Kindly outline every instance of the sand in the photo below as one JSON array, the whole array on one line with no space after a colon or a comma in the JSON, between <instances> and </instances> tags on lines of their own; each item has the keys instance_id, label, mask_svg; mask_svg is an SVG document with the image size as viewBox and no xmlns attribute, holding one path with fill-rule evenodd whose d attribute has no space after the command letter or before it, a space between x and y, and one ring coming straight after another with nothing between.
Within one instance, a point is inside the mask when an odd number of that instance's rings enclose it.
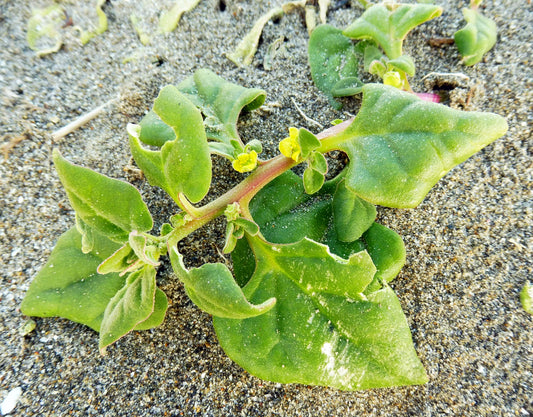
<instances>
[{"instance_id":1,"label":"sand","mask_svg":"<svg viewBox=\"0 0 533 417\"><path fill-rule=\"evenodd\" d=\"M244 141L256 138L263 142L267 156L276 154L276 143L286 135L288 126L302 126L318 133L318 127L304 119L296 107L323 126L357 111L359 100L346 100L344 110L336 113L312 83L306 56L308 36L301 13L294 13L266 26L255 60L249 67L238 68L225 57L261 15L282 1L234 1L202 0L197 8L184 15L176 31L143 47L129 21L130 13L148 17L144 27L153 29L158 12L173 2L111 0L104 8L109 18L109 30L82 47L70 32L61 51L39 59L28 46L24 33L32 8L50 4L44 1L17 2L3 0L0 5L0 142L14 144L0 168L0 401L17 386L23 390L12 416L525 416L533 416L533 318L522 310L518 295L525 281L532 278L531 133L533 7L525 0L486 1L486 13L499 24L499 41L480 64L467 68L461 65L455 46L430 47L428 39L449 37L464 24L460 10L467 1L435 1L446 9L443 16L413 31L405 45L418 66L412 87L423 92L432 86L422 80L431 72L464 74L469 78L454 93L452 105L462 107L467 94L472 95L467 110L491 111L508 118L509 133L446 175L416 210L378 209L380 221L403 236L407 251L407 265L393 283L411 327L416 349L431 379L423 386L344 392L326 388L270 383L253 377L228 359L218 344L209 316L192 305L166 262L157 278L171 303L164 325L154 330L129 334L100 357L97 334L84 326L61 319L36 319L36 330L23 337L18 331L27 319L17 310L31 281L46 260L60 234L74 223L74 214L51 163L51 149L59 149L66 158L114 177L129 180L142 191L159 225L177 208L162 193L123 169L130 163L125 125L140 120L161 86L178 82L204 66L231 81L268 91L267 108L245 116L239 126ZM217 249L223 246L222 222L216 222L183 242L181 248L191 264L222 261ZM90 110L119 97L101 116L65 138L54 141L50 133ZM217 159L212 199L239 180L227 163ZM362 13L356 1L329 11L328 22L342 28ZM97 21L93 8L83 2L65 2L75 24L86 27ZM286 40L267 71L262 63L269 45L283 35Z\"/></svg>"}]
</instances>

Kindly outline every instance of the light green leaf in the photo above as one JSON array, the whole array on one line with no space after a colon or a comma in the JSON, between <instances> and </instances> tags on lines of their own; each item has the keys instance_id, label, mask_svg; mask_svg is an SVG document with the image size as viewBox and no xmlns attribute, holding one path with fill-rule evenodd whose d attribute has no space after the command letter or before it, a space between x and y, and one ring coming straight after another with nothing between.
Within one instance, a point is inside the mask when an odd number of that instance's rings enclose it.
<instances>
[{"instance_id":1,"label":"light green leaf","mask_svg":"<svg viewBox=\"0 0 533 417\"><path fill-rule=\"evenodd\" d=\"M231 140L236 140L241 143L236 126L241 111L251 111L260 107L266 99L266 94L263 90L254 88L247 88L229 82L207 69L200 69L192 76L188 78L178 85L178 89L183 93L198 107L205 117L204 123L208 138L231 145Z\"/></svg>"},{"instance_id":2,"label":"light green leaf","mask_svg":"<svg viewBox=\"0 0 533 417\"><path fill-rule=\"evenodd\" d=\"M342 33L346 36L356 39L372 39L382 47L389 59L394 59L399 58L402 54L402 48L403 42L409 32L417 26L442 14L443 9L439 6L423 4L395 4L388 7L384 4L376 4L365 10L362 16L357 19L347 28Z\"/></svg>"},{"instance_id":3,"label":"light green leaf","mask_svg":"<svg viewBox=\"0 0 533 417\"><path fill-rule=\"evenodd\" d=\"M233 52L227 54L227 56L233 63L239 67L247 66L251 64L258 47L260 37L265 25L272 19L281 17L284 13L283 7L279 7L270 10L259 18L248 33L239 43Z\"/></svg>"},{"instance_id":4,"label":"light green leaf","mask_svg":"<svg viewBox=\"0 0 533 417\"><path fill-rule=\"evenodd\" d=\"M32 10L32 16L29 20L27 26L27 41L30 48L35 51L38 57L57 52L62 47L62 37L59 30L64 23L66 18L64 7L58 4L54 4L45 8Z\"/></svg>"},{"instance_id":5,"label":"light green leaf","mask_svg":"<svg viewBox=\"0 0 533 417\"><path fill-rule=\"evenodd\" d=\"M364 84L359 78L355 77L347 77L340 80L335 84L331 90L332 97L343 97L352 96L360 93Z\"/></svg>"},{"instance_id":6,"label":"light green leaf","mask_svg":"<svg viewBox=\"0 0 533 417\"><path fill-rule=\"evenodd\" d=\"M125 277L120 277L118 273L98 274L96 269L100 263L111 255L118 249L119 245L96 233L94 249L86 254L81 251L82 238L79 232L73 227L60 237L47 262L33 280L21 306L21 313L30 316L48 317L59 316L86 325L99 332L105 309L111 299L124 285Z\"/></svg>"},{"instance_id":7,"label":"light green leaf","mask_svg":"<svg viewBox=\"0 0 533 417\"><path fill-rule=\"evenodd\" d=\"M308 161L309 167L321 174L324 175L327 173L328 168L327 161L323 154L322 154L318 152L313 152L309 158Z\"/></svg>"},{"instance_id":8,"label":"light green leaf","mask_svg":"<svg viewBox=\"0 0 533 417\"><path fill-rule=\"evenodd\" d=\"M307 194L315 194L321 188L324 183L325 179L323 174L316 170L310 167L305 169L303 176L303 180L304 188Z\"/></svg>"},{"instance_id":9,"label":"light green leaf","mask_svg":"<svg viewBox=\"0 0 533 417\"><path fill-rule=\"evenodd\" d=\"M342 180L338 185L332 201L334 222L337 235L339 239L344 242L351 242L360 238L373 224L377 214L375 206L360 198L345 186L345 180Z\"/></svg>"},{"instance_id":10,"label":"light green leaf","mask_svg":"<svg viewBox=\"0 0 533 417\"><path fill-rule=\"evenodd\" d=\"M159 116L152 110L143 118L139 124L141 129L139 136L140 141L148 145L159 147L162 147L165 143L176 139L176 135L172 127L163 122Z\"/></svg>"},{"instance_id":11,"label":"light green leaf","mask_svg":"<svg viewBox=\"0 0 533 417\"><path fill-rule=\"evenodd\" d=\"M414 62L410 56L406 55L403 55L395 59L389 60L387 63L388 70L396 70L401 71L407 74L407 75L414 76L415 72L415 66Z\"/></svg>"},{"instance_id":12,"label":"light green leaf","mask_svg":"<svg viewBox=\"0 0 533 417\"><path fill-rule=\"evenodd\" d=\"M276 299L272 297L268 297L260 301L255 305L250 303L246 298L227 267L220 263L211 263L205 264L199 268L188 270L184 267L182 255L173 247L169 254L173 269L183 283L187 294L197 306L208 313L219 317L240 319L257 316L265 313L274 307Z\"/></svg>"},{"instance_id":13,"label":"light green leaf","mask_svg":"<svg viewBox=\"0 0 533 417\"><path fill-rule=\"evenodd\" d=\"M484 16L478 10L463 8L463 14L467 24L464 28L458 31L454 35L454 39L460 53L463 57L462 61L465 65L470 66L475 64L482 60L483 55L491 49L496 42L497 36L497 27L494 21Z\"/></svg>"},{"instance_id":14,"label":"light green leaf","mask_svg":"<svg viewBox=\"0 0 533 417\"><path fill-rule=\"evenodd\" d=\"M100 328L100 334L99 347L101 351L114 342L134 329L141 323L148 319L154 311L156 287L156 280L155 282L156 271L152 266L146 265L140 270L133 272L126 276L126 281L123 287L117 291L106 307Z\"/></svg>"},{"instance_id":15,"label":"light green leaf","mask_svg":"<svg viewBox=\"0 0 533 417\"><path fill-rule=\"evenodd\" d=\"M168 11L164 12L160 17L159 22L159 28L162 33L169 33L176 29L180 19L183 14L195 8L201 0L177 0L173 7Z\"/></svg>"},{"instance_id":16,"label":"light green leaf","mask_svg":"<svg viewBox=\"0 0 533 417\"><path fill-rule=\"evenodd\" d=\"M116 242L124 242L128 240L129 233L134 230L142 232L151 230L153 224L151 216L137 189L124 181L113 179L86 168L71 163L62 157L58 151L54 149L53 160L60 179L66 191L72 206L83 223L87 225Z\"/></svg>"},{"instance_id":17,"label":"light green leaf","mask_svg":"<svg viewBox=\"0 0 533 417\"><path fill-rule=\"evenodd\" d=\"M298 143L301 149L301 157L305 159L311 154L311 152L320 147L320 142L315 135L314 135L306 129L300 128L298 131Z\"/></svg>"},{"instance_id":18,"label":"light green leaf","mask_svg":"<svg viewBox=\"0 0 533 417\"><path fill-rule=\"evenodd\" d=\"M171 127L174 133L175 139L168 141L168 131L162 128L158 122L153 126L155 131L160 132L149 138L155 142L164 143L160 150L152 151L142 147L139 140L142 132L149 122L143 128L133 125L128 125L128 132L130 136L130 146L134 159L152 185L162 187L176 202L181 192L193 202L198 202L207 194L211 181L211 162L209 149L201 115L192 102L174 86L166 86L161 91L154 103L153 111L161 120L165 124ZM157 120L151 116L152 120Z\"/></svg>"},{"instance_id":19,"label":"light green leaf","mask_svg":"<svg viewBox=\"0 0 533 417\"><path fill-rule=\"evenodd\" d=\"M520 298L523 309L528 313L533 315L533 287L528 280L523 287L520 293Z\"/></svg>"},{"instance_id":20,"label":"light green leaf","mask_svg":"<svg viewBox=\"0 0 533 417\"><path fill-rule=\"evenodd\" d=\"M350 160L346 178L346 186L362 198L372 203L391 207L408 208L417 206L437 181L453 168L484 147L503 135L507 130L507 123L503 117L490 113L466 112L451 109L445 106L421 100L413 94L400 91L394 88L378 84L367 84L363 89L363 101L361 109L354 121L347 129L334 136L322 140L321 152L337 149L346 152Z\"/></svg>"},{"instance_id":21,"label":"light green leaf","mask_svg":"<svg viewBox=\"0 0 533 417\"><path fill-rule=\"evenodd\" d=\"M137 258L130 245L126 243L118 249L101 263L97 268L97 272L101 274L106 274L115 272L119 273L123 271L129 267Z\"/></svg>"},{"instance_id":22,"label":"light green leaf","mask_svg":"<svg viewBox=\"0 0 533 417\"><path fill-rule=\"evenodd\" d=\"M154 310L150 316L145 320L135 326L134 330L147 330L152 328L157 327L162 323L165 317L168 306L168 300L164 292L158 288L156 288L155 298L154 305Z\"/></svg>"},{"instance_id":23,"label":"light green leaf","mask_svg":"<svg viewBox=\"0 0 533 417\"><path fill-rule=\"evenodd\" d=\"M334 99L333 91L335 86L343 79L349 78L352 85L356 76L357 78L359 61L355 51L355 47L350 39L341 33L342 31L330 25L319 25L312 33L309 41L308 54L312 77L316 87L327 96L331 106L337 109L342 107L341 103Z\"/></svg>"},{"instance_id":24,"label":"light green leaf","mask_svg":"<svg viewBox=\"0 0 533 417\"><path fill-rule=\"evenodd\" d=\"M311 385L323 385L346 390L426 383L427 377L413 347L409 329L397 298L388 286L365 297L362 293L374 276L375 268L369 255L364 251L354 254L347 261L331 254L325 246L307 239L288 245L272 245L254 237L250 243L257 259L256 270L242 292L252 301L269 297L277 297L276 307L260 316L243 320L214 318L214 324L220 344L231 359L251 373L263 379L283 383L297 383Z\"/></svg>"}]
</instances>

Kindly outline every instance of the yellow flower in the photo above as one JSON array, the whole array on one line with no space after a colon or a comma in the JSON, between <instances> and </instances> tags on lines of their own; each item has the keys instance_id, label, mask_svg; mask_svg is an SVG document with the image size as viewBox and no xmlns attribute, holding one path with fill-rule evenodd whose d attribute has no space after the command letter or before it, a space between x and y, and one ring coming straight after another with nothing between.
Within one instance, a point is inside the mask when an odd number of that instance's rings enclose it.
<instances>
[{"instance_id":1,"label":"yellow flower","mask_svg":"<svg viewBox=\"0 0 533 417\"><path fill-rule=\"evenodd\" d=\"M298 133L299 133L298 129L294 127L290 127L289 130L290 136L282 140L279 144L279 149L281 153L285 156L294 160L294 161L298 161L301 152L301 148L298 142Z\"/></svg>"},{"instance_id":2,"label":"yellow flower","mask_svg":"<svg viewBox=\"0 0 533 417\"><path fill-rule=\"evenodd\" d=\"M253 150L248 153L240 153L237 157L232 163L233 168L237 171L242 173L251 171L255 169L257 165L257 152Z\"/></svg>"}]
</instances>

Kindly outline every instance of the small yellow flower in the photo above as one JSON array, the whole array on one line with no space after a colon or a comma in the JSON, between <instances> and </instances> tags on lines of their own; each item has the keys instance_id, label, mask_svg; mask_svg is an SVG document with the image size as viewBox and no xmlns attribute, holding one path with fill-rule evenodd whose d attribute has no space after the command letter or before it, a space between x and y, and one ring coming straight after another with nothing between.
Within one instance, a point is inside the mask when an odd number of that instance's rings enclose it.
<instances>
[{"instance_id":1,"label":"small yellow flower","mask_svg":"<svg viewBox=\"0 0 533 417\"><path fill-rule=\"evenodd\" d=\"M298 161L299 157L301 153L301 148L298 142L298 136L299 132L297 128L291 126L289 129L290 136L282 140L279 144L279 149L281 153L285 156L294 160L294 161Z\"/></svg>"},{"instance_id":2,"label":"small yellow flower","mask_svg":"<svg viewBox=\"0 0 533 417\"><path fill-rule=\"evenodd\" d=\"M401 88L403 83L401 77L401 76L398 72L394 71L389 71L383 75L383 82L385 85L389 85L397 88Z\"/></svg>"},{"instance_id":3,"label":"small yellow flower","mask_svg":"<svg viewBox=\"0 0 533 417\"><path fill-rule=\"evenodd\" d=\"M238 155L237 157L232 163L233 168L237 171L242 173L251 171L255 169L257 165L257 152L253 150L248 153L243 153Z\"/></svg>"}]
</instances>

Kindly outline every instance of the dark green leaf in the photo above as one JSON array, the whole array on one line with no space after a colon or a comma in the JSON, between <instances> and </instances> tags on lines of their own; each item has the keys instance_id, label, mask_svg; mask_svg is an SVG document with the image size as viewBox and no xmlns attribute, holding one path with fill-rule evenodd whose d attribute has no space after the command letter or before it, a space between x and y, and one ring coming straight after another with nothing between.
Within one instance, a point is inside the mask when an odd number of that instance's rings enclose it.
<instances>
[{"instance_id":1,"label":"dark green leaf","mask_svg":"<svg viewBox=\"0 0 533 417\"><path fill-rule=\"evenodd\" d=\"M220 263L211 263L205 264L199 268L188 270L184 266L181 254L174 248L169 253L173 269L183 283L187 294L197 306L208 313L219 317L241 319L261 315L272 309L276 302L276 298L268 297L262 300L255 305L248 301L234 279L231 273L225 265Z\"/></svg>"},{"instance_id":2,"label":"dark green leaf","mask_svg":"<svg viewBox=\"0 0 533 417\"><path fill-rule=\"evenodd\" d=\"M126 276L126 281L123 287L117 291L106 307L100 328L100 335L99 347L102 351L111 344L134 329L141 323L145 321L151 316L154 311L156 284L155 278L156 274L156 270L150 265L146 265L141 269Z\"/></svg>"},{"instance_id":3,"label":"dark green leaf","mask_svg":"<svg viewBox=\"0 0 533 417\"><path fill-rule=\"evenodd\" d=\"M342 180L338 185L332 201L335 230L340 241L347 242L351 242L360 238L370 227L374 222L377 212L375 206L360 198L345 186L345 180Z\"/></svg>"},{"instance_id":4,"label":"dark green leaf","mask_svg":"<svg viewBox=\"0 0 533 417\"><path fill-rule=\"evenodd\" d=\"M80 219L87 225L116 242L124 242L128 240L128 234L135 229L142 232L151 230L153 224L150 214L146 205L142 200L140 193L131 185L123 181L112 179L89 169L70 163L55 150L53 157L57 172L72 205Z\"/></svg>"},{"instance_id":5,"label":"dark green leaf","mask_svg":"<svg viewBox=\"0 0 533 417\"><path fill-rule=\"evenodd\" d=\"M388 7L384 4L376 4L365 10L362 16L357 19L346 29L342 33L346 36L356 39L372 39L382 47L389 59L394 59L399 58L402 54L402 47L403 41L409 32L417 26L442 14L442 8L434 5L416 4L403 4L393 5Z\"/></svg>"},{"instance_id":6,"label":"dark green leaf","mask_svg":"<svg viewBox=\"0 0 533 417\"><path fill-rule=\"evenodd\" d=\"M90 253L84 254L81 249L81 235L74 227L60 237L48 261L33 280L21 306L22 313L29 316L49 317L58 316L86 325L99 332L104 311L110 300L124 285L125 277L120 277L118 273L98 274L96 269L100 263L111 255L118 249L119 245L96 233L94 249Z\"/></svg>"},{"instance_id":7,"label":"dark green leaf","mask_svg":"<svg viewBox=\"0 0 533 417\"><path fill-rule=\"evenodd\" d=\"M377 84L367 84L363 89L363 101L361 109L354 121L347 129L340 133L322 140L321 152L336 149L344 151L351 158L346 177L346 186L362 198L372 203L391 207L408 208L417 206L437 181L451 169L501 136L507 131L507 124L504 118L496 114L458 111L445 106L421 100L413 94L400 91L395 88Z\"/></svg>"},{"instance_id":8,"label":"dark green leaf","mask_svg":"<svg viewBox=\"0 0 533 417\"><path fill-rule=\"evenodd\" d=\"M398 301L392 290L388 286L365 297L362 293L371 281L375 271L372 261L366 252L360 252L345 260L329 253L327 247L306 239L291 245L272 245L253 237L251 244L257 260L257 267L253 276L243 290L251 301L278 296L275 308L260 316L243 320L214 318L215 329L221 345L231 359L256 376L274 382L322 385L348 390L423 383L428 380L414 350L408 326Z\"/></svg>"},{"instance_id":9,"label":"dark green leaf","mask_svg":"<svg viewBox=\"0 0 533 417\"><path fill-rule=\"evenodd\" d=\"M358 71L359 60L356 54L355 48L351 40L342 34L342 31L330 25L324 24L315 28L310 37L308 52L312 78L317 88L327 96L331 106L337 109L342 107L341 103L334 99L332 92L335 86L343 79L357 77Z\"/></svg>"},{"instance_id":10,"label":"dark green leaf","mask_svg":"<svg viewBox=\"0 0 533 417\"><path fill-rule=\"evenodd\" d=\"M484 16L477 10L463 8L463 15L468 24L463 28L455 33L454 39L460 53L463 57L462 61L465 65L470 66L475 64L482 60L483 55L491 49L496 42L497 36L497 28L494 21Z\"/></svg>"},{"instance_id":11,"label":"dark green leaf","mask_svg":"<svg viewBox=\"0 0 533 417\"><path fill-rule=\"evenodd\" d=\"M231 145L231 139L240 141L236 126L237 121L241 111L251 111L260 107L266 99L266 94L263 90L252 88L247 88L228 82L211 71L206 69L201 69L178 85L178 89L186 95L201 111L205 117L204 123L208 138Z\"/></svg>"}]
</instances>

